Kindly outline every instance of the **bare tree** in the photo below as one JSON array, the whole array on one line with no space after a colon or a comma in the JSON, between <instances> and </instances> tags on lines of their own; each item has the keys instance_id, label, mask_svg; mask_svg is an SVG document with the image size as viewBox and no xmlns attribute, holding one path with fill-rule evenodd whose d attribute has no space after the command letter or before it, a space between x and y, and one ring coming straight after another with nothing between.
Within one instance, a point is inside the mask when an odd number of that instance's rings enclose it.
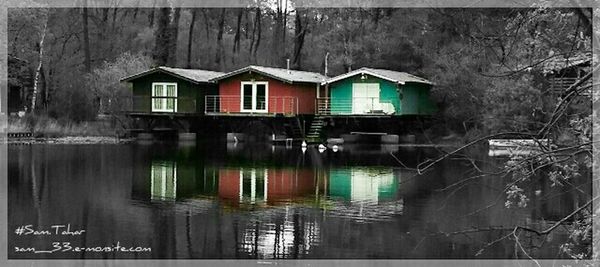
<instances>
[{"instance_id":1,"label":"bare tree","mask_svg":"<svg viewBox=\"0 0 600 267\"><path fill-rule=\"evenodd\" d=\"M168 51L169 56L167 62L170 66L177 66L177 49L179 30L179 23L181 8L172 8L171 11L170 19L168 29L168 39L167 41L169 52Z\"/></svg>"},{"instance_id":2,"label":"bare tree","mask_svg":"<svg viewBox=\"0 0 600 267\"><path fill-rule=\"evenodd\" d=\"M224 23L225 21L226 9L221 9L221 13L218 25L217 44L217 50L215 58L215 64L220 70L224 70L223 61L224 61L223 56L224 58L223 51L224 53L223 43Z\"/></svg>"},{"instance_id":3,"label":"bare tree","mask_svg":"<svg viewBox=\"0 0 600 267\"><path fill-rule=\"evenodd\" d=\"M234 38L233 47L233 52L234 54L238 52L239 50L240 37L241 23L242 18L244 11L243 9L239 9L237 16L236 30ZM232 59L234 58L236 57L232 57Z\"/></svg>"},{"instance_id":4,"label":"bare tree","mask_svg":"<svg viewBox=\"0 0 600 267\"><path fill-rule=\"evenodd\" d=\"M271 55L270 59L272 64L276 65L276 66L281 64L281 60L282 56L281 52L282 42L281 44L283 30L284 26L283 25L283 0L277 0L277 3L274 16L274 25L272 38L271 43Z\"/></svg>"},{"instance_id":5,"label":"bare tree","mask_svg":"<svg viewBox=\"0 0 600 267\"><path fill-rule=\"evenodd\" d=\"M159 11L157 25L158 27L155 33L155 43L153 55L156 64L161 65L166 65L168 61L169 55L169 44L168 44L170 36L169 35L169 16L170 12L169 8L161 8Z\"/></svg>"},{"instance_id":6,"label":"bare tree","mask_svg":"<svg viewBox=\"0 0 600 267\"><path fill-rule=\"evenodd\" d=\"M193 40L194 26L196 21L197 13L197 9L193 8L195 9L192 9L192 16L189 29L188 35L187 54L187 60L186 64L187 68L191 68L191 62L192 46Z\"/></svg>"},{"instance_id":7,"label":"bare tree","mask_svg":"<svg viewBox=\"0 0 600 267\"><path fill-rule=\"evenodd\" d=\"M292 65L294 69L301 69L301 53L308 24L308 21L303 24L302 17L302 13L300 9L295 9L295 22L294 43L293 54Z\"/></svg>"},{"instance_id":8,"label":"bare tree","mask_svg":"<svg viewBox=\"0 0 600 267\"><path fill-rule=\"evenodd\" d=\"M210 39L210 20L208 16L207 11L206 9L202 9L203 16L204 20L205 27L206 41L208 42Z\"/></svg>"},{"instance_id":9,"label":"bare tree","mask_svg":"<svg viewBox=\"0 0 600 267\"><path fill-rule=\"evenodd\" d=\"M87 3L88 2L84 2L84 6L82 9L83 39L83 43L85 60L84 64L85 66L85 70L88 74L91 70L91 58L90 49L89 38L88 17L88 8L86 7Z\"/></svg>"},{"instance_id":10,"label":"bare tree","mask_svg":"<svg viewBox=\"0 0 600 267\"><path fill-rule=\"evenodd\" d=\"M40 77L42 74L44 43L48 25L49 15L46 10L44 23L39 44L39 54L38 58L39 62L35 74L33 92L31 102L31 110L32 114L36 109L36 105L37 97L39 89Z\"/></svg>"}]
</instances>

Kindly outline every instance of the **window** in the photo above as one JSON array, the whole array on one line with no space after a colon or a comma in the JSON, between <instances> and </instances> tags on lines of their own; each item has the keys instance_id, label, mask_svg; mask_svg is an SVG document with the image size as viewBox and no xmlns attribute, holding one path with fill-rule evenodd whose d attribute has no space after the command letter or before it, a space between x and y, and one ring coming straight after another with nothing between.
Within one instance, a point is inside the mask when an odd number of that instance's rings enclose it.
<instances>
[{"instance_id":1,"label":"window","mask_svg":"<svg viewBox=\"0 0 600 267\"><path fill-rule=\"evenodd\" d=\"M264 113L268 112L268 82L241 82L241 112L253 112Z\"/></svg>"},{"instance_id":2,"label":"window","mask_svg":"<svg viewBox=\"0 0 600 267\"><path fill-rule=\"evenodd\" d=\"M352 90L352 114L369 114L381 109L380 100L380 89L378 83L353 83Z\"/></svg>"},{"instance_id":3,"label":"window","mask_svg":"<svg viewBox=\"0 0 600 267\"><path fill-rule=\"evenodd\" d=\"M162 82L158 83L152 83L152 112L177 112L177 83L167 83Z\"/></svg>"}]
</instances>

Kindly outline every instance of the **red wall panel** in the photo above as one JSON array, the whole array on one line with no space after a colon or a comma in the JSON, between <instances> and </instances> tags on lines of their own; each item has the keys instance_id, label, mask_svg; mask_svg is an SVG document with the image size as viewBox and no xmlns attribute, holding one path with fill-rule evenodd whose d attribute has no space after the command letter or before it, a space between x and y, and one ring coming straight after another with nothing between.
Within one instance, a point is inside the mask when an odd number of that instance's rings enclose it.
<instances>
[{"instance_id":1,"label":"red wall panel","mask_svg":"<svg viewBox=\"0 0 600 267\"><path fill-rule=\"evenodd\" d=\"M287 113L291 112L296 113L295 106L292 111L292 105L289 101L289 98L284 98L287 100L281 100L285 97L294 97L297 101L297 114L315 114L316 86L318 85L314 84L298 83L290 84L277 80L266 77L261 77L260 79L254 78L257 81L268 81L269 105L268 109L269 113ZM250 81L247 75L242 74L223 80L219 82L219 93L222 97L220 102L221 112L240 112L241 81Z\"/></svg>"}]
</instances>

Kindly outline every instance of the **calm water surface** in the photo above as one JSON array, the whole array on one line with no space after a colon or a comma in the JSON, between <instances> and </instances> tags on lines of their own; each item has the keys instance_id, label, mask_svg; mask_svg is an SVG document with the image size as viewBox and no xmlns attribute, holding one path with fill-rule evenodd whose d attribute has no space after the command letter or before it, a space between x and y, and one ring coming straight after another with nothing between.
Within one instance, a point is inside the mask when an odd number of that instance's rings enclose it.
<instances>
[{"instance_id":1,"label":"calm water surface","mask_svg":"<svg viewBox=\"0 0 600 267\"><path fill-rule=\"evenodd\" d=\"M420 162L439 156L438 149L348 145L336 152L330 150L320 153L313 147L304 152L299 148L287 149L281 146L240 144L236 145L215 142L193 146L173 144L81 145L51 145L9 146L8 156L9 184L9 258L398 258L514 258L514 243L509 240L489 246L479 256L475 255L482 247L506 234L505 230L475 231L471 229L511 228L517 225L533 225L554 220L569 213L583 201L566 189L552 187L539 178L526 189L530 202L526 208L504 208L506 197L502 191L510 178L494 176L465 180L479 173L470 161L459 158L449 158L420 175L413 169ZM33 253L15 252L14 247L53 250L53 242L67 242L70 247L102 247L115 245L152 248L150 252L75 252ZM565 257L557 249L567 236L558 231L545 240L523 239L525 246L544 245L542 249L535 249L532 256L543 258ZM506 159L488 156L488 151L482 148L469 153L479 170L497 172ZM52 230L51 235L17 235L14 230L23 224L35 229ZM51 226L71 224L71 231L85 229L82 235L56 234Z\"/></svg>"}]
</instances>

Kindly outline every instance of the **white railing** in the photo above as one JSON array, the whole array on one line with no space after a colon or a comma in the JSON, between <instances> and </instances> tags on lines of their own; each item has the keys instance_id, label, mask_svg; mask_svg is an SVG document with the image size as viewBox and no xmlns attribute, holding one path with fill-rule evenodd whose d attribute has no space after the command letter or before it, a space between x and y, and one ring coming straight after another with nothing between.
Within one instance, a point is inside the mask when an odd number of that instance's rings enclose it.
<instances>
[{"instance_id":1,"label":"white railing","mask_svg":"<svg viewBox=\"0 0 600 267\"><path fill-rule=\"evenodd\" d=\"M378 97L356 97L352 98L316 98L317 114L328 115L393 115L396 111L394 104L389 100L382 100Z\"/></svg>"},{"instance_id":2,"label":"white railing","mask_svg":"<svg viewBox=\"0 0 600 267\"><path fill-rule=\"evenodd\" d=\"M251 99L247 99L243 104L241 96L230 96L208 95L205 98L205 114L214 115L241 114L280 114L288 116L298 114L298 101L297 97L287 96L276 96L261 100L257 100L257 102L252 103Z\"/></svg>"}]
</instances>

